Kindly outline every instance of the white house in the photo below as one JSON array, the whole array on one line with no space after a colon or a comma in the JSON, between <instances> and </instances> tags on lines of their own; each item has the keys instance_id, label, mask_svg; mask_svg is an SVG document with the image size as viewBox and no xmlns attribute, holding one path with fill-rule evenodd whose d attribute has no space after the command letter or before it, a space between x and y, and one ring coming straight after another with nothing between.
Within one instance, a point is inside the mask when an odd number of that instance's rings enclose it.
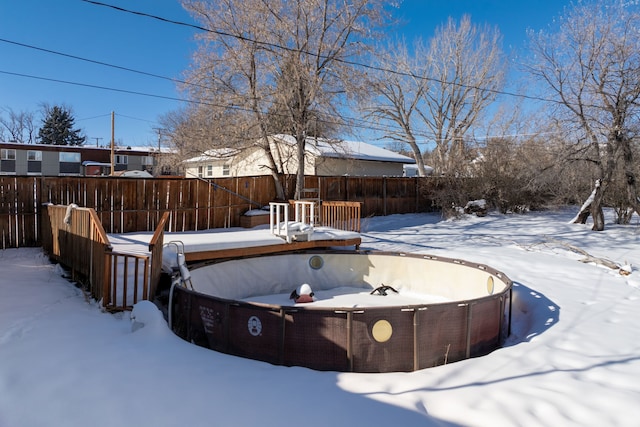
<instances>
[{"instance_id":1,"label":"white house","mask_svg":"<svg viewBox=\"0 0 640 427\"><path fill-rule=\"evenodd\" d=\"M310 138L306 140L305 175L328 176L348 175L353 176L403 176L403 165L415 164L415 159L363 142ZM264 150L257 145L242 149L222 149L210 150L203 155L185 161L186 177L200 177L205 178L239 176L256 176L269 174ZM281 172L288 174L296 174L298 167L295 138L288 135L275 135L268 141Z\"/></svg>"}]
</instances>

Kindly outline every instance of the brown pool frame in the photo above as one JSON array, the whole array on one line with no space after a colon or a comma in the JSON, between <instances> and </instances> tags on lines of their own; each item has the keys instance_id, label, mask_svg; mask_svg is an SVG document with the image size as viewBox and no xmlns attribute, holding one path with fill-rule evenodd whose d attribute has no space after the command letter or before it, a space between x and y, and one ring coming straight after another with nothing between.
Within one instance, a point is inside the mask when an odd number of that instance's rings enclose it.
<instances>
[{"instance_id":1,"label":"brown pool frame","mask_svg":"<svg viewBox=\"0 0 640 427\"><path fill-rule=\"evenodd\" d=\"M426 255L384 252L313 250L300 253L310 255L342 253L422 258L481 270L503 282L504 288L501 292L478 298L450 302L384 307L340 307L286 306L256 303L227 299L201 293L179 286L173 288L170 308L171 327L177 335L190 342L220 352L279 365L308 367L314 370L370 373L379 372L408 372L450 363L487 354L503 345L510 332L511 319L512 281L502 273L485 265L454 259Z\"/></svg>"}]
</instances>

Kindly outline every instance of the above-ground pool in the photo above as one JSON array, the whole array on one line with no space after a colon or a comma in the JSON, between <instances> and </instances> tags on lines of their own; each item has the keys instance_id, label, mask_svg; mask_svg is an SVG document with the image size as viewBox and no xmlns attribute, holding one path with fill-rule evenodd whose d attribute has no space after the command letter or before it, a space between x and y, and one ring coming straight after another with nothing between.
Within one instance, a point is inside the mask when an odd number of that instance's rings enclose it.
<instances>
[{"instance_id":1,"label":"above-ground pool","mask_svg":"<svg viewBox=\"0 0 640 427\"><path fill-rule=\"evenodd\" d=\"M206 264L191 271L193 290L180 286L173 287L169 312L171 328L184 339L217 351L285 366L301 366L319 370L366 372L413 371L487 354L502 345L510 330L512 283L504 274L488 266L470 262L426 255L380 252L312 251L300 253L252 257ZM303 284L308 284L314 292L314 303L295 303L289 295Z\"/></svg>"}]
</instances>

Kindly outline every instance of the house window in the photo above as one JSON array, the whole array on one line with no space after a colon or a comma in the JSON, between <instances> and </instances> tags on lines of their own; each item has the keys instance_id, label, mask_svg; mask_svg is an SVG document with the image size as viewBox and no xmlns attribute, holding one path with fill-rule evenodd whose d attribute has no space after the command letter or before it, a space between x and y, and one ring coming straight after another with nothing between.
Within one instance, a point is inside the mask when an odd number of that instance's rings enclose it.
<instances>
[{"instance_id":1,"label":"house window","mask_svg":"<svg viewBox=\"0 0 640 427\"><path fill-rule=\"evenodd\" d=\"M35 151L29 150L27 153L27 160L30 161L41 161L42 159L42 152L40 151Z\"/></svg>"},{"instance_id":2,"label":"house window","mask_svg":"<svg viewBox=\"0 0 640 427\"><path fill-rule=\"evenodd\" d=\"M0 172L3 174L8 173L15 174L16 170L16 153L15 149L0 149Z\"/></svg>"},{"instance_id":3,"label":"house window","mask_svg":"<svg viewBox=\"0 0 640 427\"><path fill-rule=\"evenodd\" d=\"M81 155L80 153L70 152L60 152L59 155L59 159L60 163L80 163L81 161Z\"/></svg>"},{"instance_id":4,"label":"house window","mask_svg":"<svg viewBox=\"0 0 640 427\"><path fill-rule=\"evenodd\" d=\"M207 165L206 176L208 177L212 177L213 175L213 165Z\"/></svg>"},{"instance_id":5,"label":"house window","mask_svg":"<svg viewBox=\"0 0 640 427\"><path fill-rule=\"evenodd\" d=\"M27 172L30 174L40 174L42 171L42 151L28 150L27 153Z\"/></svg>"},{"instance_id":6,"label":"house window","mask_svg":"<svg viewBox=\"0 0 640 427\"><path fill-rule=\"evenodd\" d=\"M144 166L153 166L154 164L154 158L151 156L142 156L141 159L141 164Z\"/></svg>"},{"instance_id":7,"label":"house window","mask_svg":"<svg viewBox=\"0 0 640 427\"><path fill-rule=\"evenodd\" d=\"M203 177L203 166L198 166L198 177L201 178Z\"/></svg>"},{"instance_id":8,"label":"house window","mask_svg":"<svg viewBox=\"0 0 640 427\"><path fill-rule=\"evenodd\" d=\"M230 174L230 166L228 164L224 164L222 168L222 175L225 176L229 176Z\"/></svg>"},{"instance_id":9,"label":"house window","mask_svg":"<svg viewBox=\"0 0 640 427\"><path fill-rule=\"evenodd\" d=\"M81 154L78 152L59 152L59 173L63 175L79 175L81 172Z\"/></svg>"},{"instance_id":10,"label":"house window","mask_svg":"<svg viewBox=\"0 0 640 427\"><path fill-rule=\"evenodd\" d=\"M116 164L127 165L128 163L128 155L115 155L115 162Z\"/></svg>"},{"instance_id":11,"label":"house window","mask_svg":"<svg viewBox=\"0 0 640 427\"><path fill-rule=\"evenodd\" d=\"M15 160L16 158L16 153L15 149L1 149L0 152L0 160Z\"/></svg>"}]
</instances>

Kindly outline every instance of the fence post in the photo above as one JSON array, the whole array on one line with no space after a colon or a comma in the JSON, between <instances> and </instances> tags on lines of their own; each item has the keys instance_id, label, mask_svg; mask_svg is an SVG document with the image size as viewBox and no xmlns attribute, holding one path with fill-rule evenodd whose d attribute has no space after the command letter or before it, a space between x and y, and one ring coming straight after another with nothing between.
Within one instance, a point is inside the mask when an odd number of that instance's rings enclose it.
<instances>
[{"instance_id":1,"label":"fence post","mask_svg":"<svg viewBox=\"0 0 640 427\"><path fill-rule=\"evenodd\" d=\"M387 216L387 178L385 175L383 178L383 215L386 216Z\"/></svg>"},{"instance_id":2,"label":"fence post","mask_svg":"<svg viewBox=\"0 0 640 427\"><path fill-rule=\"evenodd\" d=\"M418 185L419 187L419 181L417 176L413 178L414 182L415 200L415 209L414 209L416 213L419 212L419 190Z\"/></svg>"},{"instance_id":3,"label":"fence post","mask_svg":"<svg viewBox=\"0 0 640 427\"><path fill-rule=\"evenodd\" d=\"M346 175L344 176L345 194L345 200L350 200L349 193L348 176Z\"/></svg>"}]
</instances>

